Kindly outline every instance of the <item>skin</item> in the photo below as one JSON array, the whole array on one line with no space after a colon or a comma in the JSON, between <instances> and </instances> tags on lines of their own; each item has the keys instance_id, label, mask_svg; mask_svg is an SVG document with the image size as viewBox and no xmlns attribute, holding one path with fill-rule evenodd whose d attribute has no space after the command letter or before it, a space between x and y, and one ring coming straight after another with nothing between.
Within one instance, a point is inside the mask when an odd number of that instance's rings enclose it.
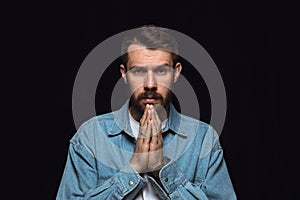
<instances>
[{"instance_id":1,"label":"skin","mask_svg":"<svg viewBox=\"0 0 300 200\"><path fill-rule=\"evenodd\" d=\"M163 157L163 141L161 131L161 122L168 117L160 113L168 113L170 90L179 77L182 67L180 63L173 64L171 53L169 52L157 49L148 49L142 46L136 45L131 45L128 49L128 59L127 70L123 64L120 65L120 71L126 85L127 83L132 93L132 103L129 108L129 111L135 120L140 122L140 128L134 152L130 162L131 166L139 173L151 171L161 164ZM164 108L166 112L161 112L162 108Z\"/></svg>"}]
</instances>

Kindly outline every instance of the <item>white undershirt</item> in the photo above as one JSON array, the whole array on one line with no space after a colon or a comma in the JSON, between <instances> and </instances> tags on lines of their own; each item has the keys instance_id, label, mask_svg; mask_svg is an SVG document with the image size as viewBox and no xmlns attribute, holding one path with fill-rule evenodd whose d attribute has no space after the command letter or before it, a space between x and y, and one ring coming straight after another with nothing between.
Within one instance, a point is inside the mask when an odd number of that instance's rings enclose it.
<instances>
[{"instance_id":1,"label":"white undershirt","mask_svg":"<svg viewBox=\"0 0 300 200\"><path fill-rule=\"evenodd\" d=\"M136 200L148 200L146 199L153 200L159 200L159 198L156 193L156 190L149 181L148 181L144 187L143 186L142 192L139 193L135 199ZM139 127L140 125L131 115L129 111L129 119L133 135L137 138L139 131ZM166 125L167 120L166 120L162 122L162 130ZM147 180L148 180L148 176L149 175L145 174L142 176Z\"/></svg>"}]
</instances>

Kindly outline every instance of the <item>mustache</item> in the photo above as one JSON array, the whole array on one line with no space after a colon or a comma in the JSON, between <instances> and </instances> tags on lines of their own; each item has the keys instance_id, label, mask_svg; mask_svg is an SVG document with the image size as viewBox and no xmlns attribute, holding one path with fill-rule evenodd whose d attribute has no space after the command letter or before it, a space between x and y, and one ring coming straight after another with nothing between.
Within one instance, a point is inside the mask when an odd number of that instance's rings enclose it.
<instances>
[{"instance_id":1,"label":"mustache","mask_svg":"<svg viewBox=\"0 0 300 200\"><path fill-rule=\"evenodd\" d=\"M162 94L161 96L158 92L157 94L155 91L148 90L150 91L147 91L138 95L137 100L139 101L143 99L149 98L158 99L163 99Z\"/></svg>"}]
</instances>

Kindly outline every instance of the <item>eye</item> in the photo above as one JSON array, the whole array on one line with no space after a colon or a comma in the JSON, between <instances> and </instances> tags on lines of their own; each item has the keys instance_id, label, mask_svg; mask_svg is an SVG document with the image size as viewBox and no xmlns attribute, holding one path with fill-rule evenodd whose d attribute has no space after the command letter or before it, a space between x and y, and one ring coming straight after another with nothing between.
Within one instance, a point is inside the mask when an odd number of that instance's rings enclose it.
<instances>
[{"instance_id":1,"label":"eye","mask_svg":"<svg viewBox=\"0 0 300 200\"><path fill-rule=\"evenodd\" d=\"M133 67L135 68L131 69L131 72L136 75L142 75L147 71L145 69L137 67Z\"/></svg>"},{"instance_id":2,"label":"eye","mask_svg":"<svg viewBox=\"0 0 300 200\"><path fill-rule=\"evenodd\" d=\"M170 70L168 68L170 67L159 67L155 70L155 74L156 73L160 75L164 75Z\"/></svg>"},{"instance_id":3,"label":"eye","mask_svg":"<svg viewBox=\"0 0 300 200\"><path fill-rule=\"evenodd\" d=\"M166 70L164 69L159 69L158 72L160 74L165 74L166 72Z\"/></svg>"}]
</instances>

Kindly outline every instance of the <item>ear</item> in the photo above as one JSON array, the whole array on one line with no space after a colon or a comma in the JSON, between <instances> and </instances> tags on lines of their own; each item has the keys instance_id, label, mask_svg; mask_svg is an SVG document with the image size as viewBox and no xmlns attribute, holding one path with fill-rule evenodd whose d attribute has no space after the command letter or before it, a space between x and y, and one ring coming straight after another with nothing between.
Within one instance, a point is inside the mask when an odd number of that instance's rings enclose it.
<instances>
[{"instance_id":1,"label":"ear","mask_svg":"<svg viewBox=\"0 0 300 200\"><path fill-rule=\"evenodd\" d=\"M120 71L125 84L127 84L126 68L122 63L120 66Z\"/></svg>"},{"instance_id":2,"label":"ear","mask_svg":"<svg viewBox=\"0 0 300 200\"><path fill-rule=\"evenodd\" d=\"M182 67L181 63L177 62L174 68L174 83L176 83L180 75L182 68Z\"/></svg>"}]
</instances>

